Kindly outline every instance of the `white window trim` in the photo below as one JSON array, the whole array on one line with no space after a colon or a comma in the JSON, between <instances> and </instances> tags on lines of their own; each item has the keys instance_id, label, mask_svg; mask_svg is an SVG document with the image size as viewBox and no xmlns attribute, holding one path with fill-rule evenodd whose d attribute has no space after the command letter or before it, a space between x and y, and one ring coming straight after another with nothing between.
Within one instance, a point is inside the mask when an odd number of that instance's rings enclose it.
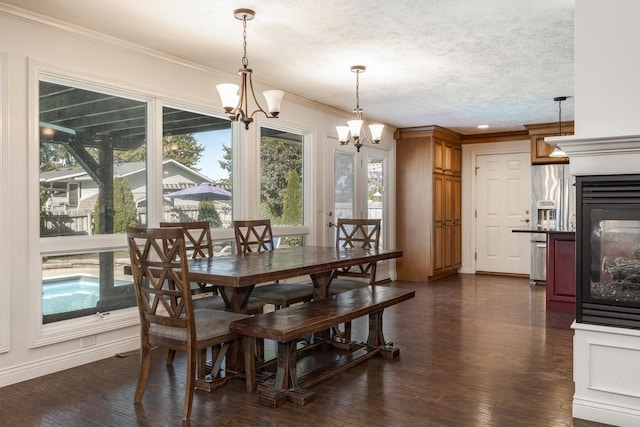
<instances>
[{"instance_id":1,"label":"white window trim","mask_svg":"<svg viewBox=\"0 0 640 427\"><path fill-rule=\"evenodd\" d=\"M0 56L0 149L0 217L4 219L0 223L0 239L6 242L10 241L9 236L10 213L9 208L9 194L8 133L8 89L7 54L3 52ZM10 318L11 280L3 280L0 284L0 291L3 296L0 300L0 333L0 353L7 353L10 349ZM5 277L11 278L11 270L9 260L9 245L3 245L0 248L0 271L5 272Z\"/></svg>"},{"instance_id":2,"label":"white window trim","mask_svg":"<svg viewBox=\"0 0 640 427\"><path fill-rule=\"evenodd\" d=\"M38 195L39 177L39 85L40 79L95 91L102 91L147 103L149 120L147 126L148 140L155 140L154 115L158 102L150 95L143 94L132 88L85 75L81 76L57 67L50 67L29 59L29 166L28 170L29 194L29 224L28 228L30 265L36 267L29 269L27 280L29 285L30 332L28 339L30 348L40 347L139 324L139 315L136 307L117 310L99 315L93 315L46 324L42 323L42 256L72 253L110 250L126 248L126 237L122 234L99 236L83 236L60 238L39 238L39 199ZM147 188L151 199L158 185L154 180L161 179L161 171L149 179ZM149 155L155 155L152 144Z\"/></svg>"}]
</instances>

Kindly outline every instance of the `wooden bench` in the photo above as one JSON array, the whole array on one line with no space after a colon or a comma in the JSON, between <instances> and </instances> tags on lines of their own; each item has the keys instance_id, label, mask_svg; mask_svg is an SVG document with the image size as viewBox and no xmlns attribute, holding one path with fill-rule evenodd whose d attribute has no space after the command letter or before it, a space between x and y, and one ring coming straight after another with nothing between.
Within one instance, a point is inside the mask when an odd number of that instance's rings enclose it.
<instances>
[{"instance_id":1,"label":"wooden bench","mask_svg":"<svg viewBox=\"0 0 640 427\"><path fill-rule=\"evenodd\" d=\"M315 400L315 392L307 388L377 354L392 359L399 354L399 349L384 340L382 324L382 315L385 308L414 297L415 291L379 286L373 286L346 292L319 300L259 315L231 323L230 328L232 332L251 337L278 341L277 371L272 385L258 388L259 403L275 408L285 402L287 398L302 406ZM331 327L367 315L369 316L369 330L367 342L354 351L342 357L327 369L317 370L299 378L297 370L297 341L303 337L330 329Z\"/></svg>"}]
</instances>

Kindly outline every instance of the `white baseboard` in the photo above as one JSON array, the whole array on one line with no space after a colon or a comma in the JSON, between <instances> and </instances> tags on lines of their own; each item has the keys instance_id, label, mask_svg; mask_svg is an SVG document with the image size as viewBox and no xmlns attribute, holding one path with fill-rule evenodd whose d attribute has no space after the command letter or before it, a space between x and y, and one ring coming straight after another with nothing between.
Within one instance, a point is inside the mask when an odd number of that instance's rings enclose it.
<instances>
[{"instance_id":1,"label":"white baseboard","mask_svg":"<svg viewBox=\"0 0 640 427\"><path fill-rule=\"evenodd\" d=\"M636 408L628 408L615 405L610 405L574 397L572 408L574 418L582 419L612 425L623 427L636 427L640 425L640 411Z\"/></svg>"},{"instance_id":2,"label":"white baseboard","mask_svg":"<svg viewBox=\"0 0 640 427\"><path fill-rule=\"evenodd\" d=\"M32 379L63 370L115 356L117 354L139 349L140 345L140 340L138 336L110 342L104 345L87 348L77 351L31 362L20 365L15 365L7 369L0 369L0 387Z\"/></svg>"}]
</instances>

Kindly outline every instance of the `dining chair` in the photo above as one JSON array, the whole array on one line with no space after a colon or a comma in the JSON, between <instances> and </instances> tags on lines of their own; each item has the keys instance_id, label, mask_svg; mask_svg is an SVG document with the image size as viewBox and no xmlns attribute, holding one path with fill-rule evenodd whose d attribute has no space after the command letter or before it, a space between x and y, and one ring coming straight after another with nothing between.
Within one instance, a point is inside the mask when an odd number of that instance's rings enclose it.
<instances>
[{"instance_id":1,"label":"dining chair","mask_svg":"<svg viewBox=\"0 0 640 427\"><path fill-rule=\"evenodd\" d=\"M336 249L342 249L359 248L376 250L379 246L380 237L381 219L354 219L338 218L336 226ZM369 286L375 285L376 277L377 262L365 264L335 270L329 287L329 293L333 295ZM346 322L344 326L344 331L340 331L339 328L333 328L337 334L337 339L346 342L350 341L351 337L351 322Z\"/></svg>"},{"instance_id":2,"label":"dining chair","mask_svg":"<svg viewBox=\"0 0 640 427\"><path fill-rule=\"evenodd\" d=\"M378 250L380 238L381 219L350 219L338 218L336 226L336 248L340 249L361 248ZM336 270L335 269L329 290L330 294L335 294L375 284L375 279L377 263L370 263Z\"/></svg>"},{"instance_id":3,"label":"dining chair","mask_svg":"<svg viewBox=\"0 0 640 427\"><path fill-rule=\"evenodd\" d=\"M193 308L191 285L184 233L181 228L138 228L130 227L126 230L135 291L140 318L140 336L141 340L140 369L134 399L135 404L141 403L148 381L151 363L151 350L155 346L172 350L186 352L186 373L185 390L182 419L187 421L190 417L194 392L198 372L202 372L204 358L199 356L209 347L221 346L210 377L217 377L223 359L231 343L241 338L239 335L230 332L229 326L231 322L249 317L247 315L218 310ZM249 345L245 345L245 365L247 388L251 386L252 376L255 372L254 349ZM219 379L222 384L227 377ZM157 391L165 396L166 391Z\"/></svg>"},{"instance_id":4,"label":"dining chair","mask_svg":"<svg viewBox=\"0 0 640 427\"><path fill-rule=\"evenodd\" d=\"M159 227L176 227L182 229L185 239L185 245L189 259L210 258L214 256L213 245L210 229L210 225L208 221L196 221L194 222L161 222ZM202 308L220 310L228 310L227 305L222 295L220 295L215 285L198 283L196 286L192 285L192 294L197 294L211 292L213 295L193 299L194 310ZM247 302L246 311L248 315L261 314L264 312L265 301L257 298L250 298ZM171 365L175 355L174 351L169 350L167 357L167 364ZM263 344L259 342L256 351L259 358L263 356ZM217 348L211 348L212 360L216 357Z\"/></svg>"},{"instance_id":5,"label":"dining chair","mask_svg":"<svg viewBox=\"0 0 640 427\"><path fill-rule=\"evenodd\" d=\"M261 252L274 250L275 248L270 219L261 219L259 220L234 220L233 222L237 253L241 254L245 254L253 252ZM307 302L312 300L314 291L313 285L308 283L300 284L273 282L275 283L262 284L255 287L252 292L251 296L262 300L266 303L271 304L277 309L283 308L299 302Z\"/></svg>"},{"instance_id":6,"label":"dining chair","mask_svg":"<svg viewBox=\"0 0 640 427\"><path fill-rule=\"evenodd\" d=\"M161 222L159 227L177 227L182 229L185 237L185 243L188 256L190 255L190 259L207 258L212 258L214 254L209 222L205 221L196 221L194 222ZM194 308L205 308L223 310L227 308L223 297L219 293L215 285L198 283L197 286L192 286L192 293L197 294L210 292L214 295L207 297L194 299ZM262 314L265 303L261 300L250 298L247 304L247 314Z\"/></svg>"}]
</instances>

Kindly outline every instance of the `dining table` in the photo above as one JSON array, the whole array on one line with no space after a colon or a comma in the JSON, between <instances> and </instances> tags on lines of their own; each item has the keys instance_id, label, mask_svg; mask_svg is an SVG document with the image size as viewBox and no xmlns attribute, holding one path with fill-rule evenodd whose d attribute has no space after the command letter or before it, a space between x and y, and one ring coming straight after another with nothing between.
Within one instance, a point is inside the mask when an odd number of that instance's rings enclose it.
<instances>
[{"instance_id":1,"label":"dining table","mask_svg":"<svg viewBox=\"0 0 640 427\"><path fill-rule=\"evenodd\" d=\"M262 283L306 276L310 276L314 289L314 299L319 300L329 296L329 289L333 273L337 269L372 263L402 257L402 251L397 249L379 249L343 248L316 246L302 246L300 247L281 248L270 251L226 255L209 258L200 258L189 261L190 278L193 282L217 285L219 291L229 309L238 313L246 313L248 301L255 286ZM240 371L243 365L242 349L235 345L228 350L226 368L230 371Z\"/></svg>"},{"instance_id":2,"label":"dining table","mask_svg":"<svg viewBox=\"0 0 640 427\"><path fill-rule=\"evenodd\" d=\"M246 304L255 285L262 283L309 275L314 287L314 299L327 298L333 273L336 269L371 263L401 257L403 251L395 249L372 249L352 248L338 249L334 247L308 246L300 247L282 248L271 251L227 255L210 258L201 258L188 261L191 280L195 282L217 285L227 305L232 311L240 313L246 312Z\"/></svg>"}]
</instances>

